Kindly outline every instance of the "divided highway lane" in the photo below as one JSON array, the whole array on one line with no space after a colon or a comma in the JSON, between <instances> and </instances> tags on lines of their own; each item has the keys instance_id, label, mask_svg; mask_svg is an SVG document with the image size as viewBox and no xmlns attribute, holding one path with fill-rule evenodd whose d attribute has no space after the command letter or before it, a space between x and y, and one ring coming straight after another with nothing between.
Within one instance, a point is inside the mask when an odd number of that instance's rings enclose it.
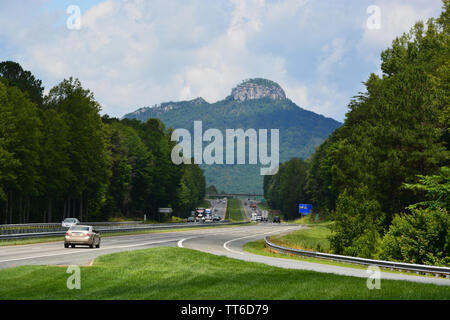
<instances>
[{"instance_id":1,"label":"divided highway lane","mask_svg":"<svg viewBox=\"0 0 450 320\"><path fill-rule=\"evenodd\" d=\"M271 257L252 254L243 251L242 247L246 242L261 239L268 235L279 234L302 228L302 226L267 223L259 223L246 226L178 231L154 234L131 235L103 238L101 248L95 249L81 247L64 249L63 241L57 242L25 245L5 247L0 247L0 268L5 268L22 265L89 265L97 256L120 251L133 250L163 246L175 246L193 249L209 253L247 261L262 263L282 268L310 270L320 272L367 278L368 274L366 269L349 268L325 264L313 263L305 261ZM443 285L450 285L450 279L406 275L397 273L381 272L381 279L402 280Z\"/></svg>"},{"instance_id":2,"label":"divided highway lane","mask_svg":"<svg viewBox=\"0 0 450 320\"><path fill-rule=\"evenodd\" d=\"M6 268L23 265L89 265L97 256L121 251L148 248L160 245L175 245L181 235L169 233L162 233L158 234L153 234L131 235L102 238L100 249L87 247L63 248L63 241L59 242L54 242L12 246L0 247L0 268Z\"/></svg>"},{"instance_id":3,"label":"divided highway lane","mask_svg":"<svg viewBox=\"0 0 450 320\"><path fill-rule=\"evenodd\" d=\"M241 226L239 227L231 227L191 230L186 230L154 234L129 235L109 237L103 238L99 249L86 247L66 248L63 247L63 241L46 243L0 247L0 268L6 268L23 265L89 265L97 256L121 251L149 248L159 246L176 246L178 242L184 239L201 239L206 243L216 243L217 239L226 241L233 238L254 233L260 234L260 230L255 229L254 226Z\"/></svg>"},{"instance_id":4,"label":"divided highway lane","mask_svg":"<svg viewBox=\"0 0 450 320\"><path fill-rule=\"evenodd\" d=\"M223 220L225 219L227 204L221 201L218 200L220 199L210 199L212 200L207 200L211 203L211 207L213 210L213 214L213 215L217 215ZM214 211L216 208L217 210L218 211ZM221 198L220 200L222 200Z\"/></svg>"},{"instance_id":5,"label":"divided highway lane","mask_svg":"<svg viewBox=\"0 0 450 320\"><path fill-rule=\"evenodd\" d=\"M248 220L251 221L251 216L253 211L251 207L250 201L246 199L242 200L242 205L244 209L245 214ZM257 207L256 212L258 212L260 211L259 207Z\"/></svg>"}]
</instances>

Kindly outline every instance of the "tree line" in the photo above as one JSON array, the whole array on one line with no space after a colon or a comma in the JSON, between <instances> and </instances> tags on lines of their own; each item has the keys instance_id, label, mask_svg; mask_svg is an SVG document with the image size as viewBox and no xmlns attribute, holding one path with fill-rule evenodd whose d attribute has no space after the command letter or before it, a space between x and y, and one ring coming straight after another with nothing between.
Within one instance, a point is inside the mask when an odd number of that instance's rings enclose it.
<instances>
[{"instance_id":1,"label":"tree line","mask_svg":"<svg viewBox=\"0 0 450 320\"><path fill-rule=\"evenodd\" d=\"M66 79L52 89L44 96L42 82L15 62L7 61L0 63L0 223L55 222L67 217L76 217L83 221L107 220L114 217L141 218L145 213L149 219L159 219L158 207L171 207L177 216L185 217L203 200L205 193L205 179L202 170L196 165L176 165L171 162L170 154L175 143L170 140L171 132L159 119L149 119L146 123L135 120L111 118L107 115L100 116L101 107L90 90L84 89L78 79Z\"/></svg>"},{"instance_id":2,"label":"tree line","mask_svg":"<svg viewBox=\"0 0 450 320\"><path fill-rule=\"evenodd\" d=\"M395 39L390 47L381 53L381 76L372 74L365 83L366 91L354 97L350 103L344 124L330 135L308 160L293 159L281 165L277 175L264 177L264 194L272 208L281 209L285 218L291 219L298 216L298 203L313 203L314 211L328 216L335 221L330 239L332 249L336 253L367 257L374 257L415 263L450 264L450 228L449 209L450 187L449 154L450 130L449 83L450 67L450 42L449 29L450 1L444 0L443 11L439 18L417 23L410 31Z\"/></svg>"}]
</instances>

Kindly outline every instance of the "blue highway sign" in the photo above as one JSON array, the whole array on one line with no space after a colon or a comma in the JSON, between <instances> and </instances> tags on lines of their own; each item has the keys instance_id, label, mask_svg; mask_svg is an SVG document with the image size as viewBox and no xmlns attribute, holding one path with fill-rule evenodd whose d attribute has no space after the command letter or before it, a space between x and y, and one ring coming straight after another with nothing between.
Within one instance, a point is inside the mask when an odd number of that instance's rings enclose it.
<instances>
[{"instance_id":1,"label":"blue highway sign","mask_svg":"<svg viewBox=\"0 0 450 320\"><path fill-rule=\"evenodd\" d=\"M299 204L299 213L301 213L303 215L307 215L311 213L312 209L312 205L310 204Z\"/></svg>"}]
</instances>

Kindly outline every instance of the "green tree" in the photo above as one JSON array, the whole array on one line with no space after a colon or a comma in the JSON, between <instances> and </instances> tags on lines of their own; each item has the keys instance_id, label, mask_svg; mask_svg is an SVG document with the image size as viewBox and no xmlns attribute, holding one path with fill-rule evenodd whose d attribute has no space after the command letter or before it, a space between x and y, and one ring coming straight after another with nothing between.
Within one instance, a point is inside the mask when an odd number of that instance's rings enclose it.
<instances>
[{"instance_id":1,"label":"green tree","mask_svg":"<svg viewBox=\"0 0 450 320\"><path fill-rule=\"evenodd\" d=\"M387 233L382 240L380 258L393 261L398 261L411 263L450 266L450 216L447 210L437 207L423 209L413 209L411 214L402 214L396 215Z\"/></svg>"},{"instance_id":2,"label":"green tree","mask_svg":"<svg viewBox=\"0 0 450 320\"><path fill-rule=\"evenodd\" d=\"M126 209L127 201L127 197L131 189L132 183L132 166L129 161L129 156L128 149L126 144L122 126L117 122L110 125L106 125L105 130L107 131L108 141L107 147L111 156L111 172L112 172L108 186L108 189L106 197L106 202L102 209L102 214L103 220L109 217L115 217L129 214Z\"/></svg>"},{"instance_id":3,"label":"green tree","mask_svg":"<svg viewBox=\"0 0 450 320\"><path fill-rule=\"evenodd\" d=\"M286 220L293 219L299 217L298 206L301 203L308 203L309 199L304 189L306 182L306 177L309 167L309 163L297 158L294 158L280 165L277 175L269 176L264 177L264 196L272 209L279 209Z\"/></svg>"},{"instance_id":4,"label":"green tree","mask_svg":"<svg viewBox=\"0 0 450 320\"><path fill-rule=\"evenodd\" d=\"M391 47L381 53L383 76L371 75L365 83L366 91L356 96L351 100L345 122L316 151L312 158L305 188L315 207L323 210L336 208L333 217L337 222L333 240L336 252L357 255L370 256L376 251L372 244L389 229L395 215L413 203L428 204L433 196L417 186L417 177L429 176L429 188L435 183L432 177L450 160L449 143L449 80L449 59L450 55L449 20L450 2L445 0L442 15L437 19L430 19L426 24L419 22L408 32L394 40ZM441 194L439 199L445 199L445 195Z\"/></svg>"},{"instance_id":5,"label":"green tree","mask_svg":"<svg viewBox=\"0 0 450 320\"><path fill-rule=\"evenodd\" d=\"M418 207L439 208L450 210L450 168L446 167L442 167L439 173L440 174L428 176L418 175L419 179L419 182L414 184L403 184L406 189L414 190L420 193L425 193L425 200L415 204L409 206L408 209L413 209Z\"/></svg>"},{"instance_id":6,"label":"green tree","mask_svg":"<svg viewBox=\"0 0 450 320\"><path fill-rule=\"evenodd\" d=\"M42 133L40 141L39 154L40 164L38 168L40 179L39 190L39 194L42 200L47 203L47 207L43 211L45 216L39 217L42 221L53 222L55 218L53 214L55 206L58 207L59 202L63 201L69 190L70 184L74 179L70 166L71 162L69 157L71 145L68 139L69 132L69 128L64 119L63 114L59 113L55 110L41 110L40 115L42 123Z\"/></svg>"},{"instance_id":7,"label":"green tree","mask_svg":"<svg viewBox=\"0 0 450 320\"><path fill-rule=\"evenodd\" d=\"M371 196L367 187L361 186L354 191L351 196L345 191L339 195L335 211L332 216L335 222L332 226L332 234L329 238L331 248L335 253L353 256L359 256L369 258L373 258L377 253L378 247L380 240L380 222L382 218L382 214L380 210L380 205Z\"/></svg>"},{"instance_id":8,"label":"green tree","mask_svg":"<svg viewBox=\"0 0 450 320\"><path fill-rule=\"evenodd\" d=\"M29 95L30 100L39 106L41 106L43 102L43 93L44 89L42 86L42 81L34 77L30 71L25 71L18 63L11 61L5 61L0 63L0 77L5 78L10 86L16 86L21 90Z\"/></svg>"},{"instance_id":9,"label":"green tree","mask_svg":"<svg viewBox=\"0 0 450 320\"><path fill-rule=\"evenodd\" d=\"M442 167L439 175L423 176L419 176L420 180L415 184L405 184L405 188L415 190L418 192L425 193L425 200L409 206L406 208L407 213L396 215L392 223L381 244L381 258L412 263L435 264L450 265L450 216L448 212L450 202L450 169L447 167Z\"/></svg>"},{"instance_id":10,"label":"green tree","mask_svg":"<svg viewBox=\"0 0 450 320\"><path fill-rule=\"evenodd\" d=\"M39 143L41 123L36 105L29 100L27 95L17 88L5 85L3 81L0 81L0 146L2 151L0 153L1 159L0 176L2 179L2 198L6 198L3 204L3 213L4 221L15 222L24 222L29 219L30 197L38 194L38 186L39 178L37 168L39 164Z\"/></svg>"},{"instance_id":11,"label":"green tree","mask_svg":"<svg viewBox=\"0 0 450 320\"><path fill-rule=\"evenodd\" d=\"M69 128L67 138L70 144L69 157L71 162L70 166L73 178L70 182L67 197L67 208L66 215L77 216L82 220L89 220L89 212L97 214L106 201L105 196L110 175L110 161L108 151L106 147L106 134L99 114L100 106L95 100L93 95L88 89L83 89L79 80L70 78L62 81L59 85L51 89L45 100L46 106L50 109L62 114L65 122Z\"/></svg>"},{"instance_id":12,"label":"green tree","mask_svg":"<svg viewBox=\"0 0 450 320\"><path fill-rule=\"evenodd\" d=\"M215 186L213 185L211 185L207 187L205 191L208 194L218 194L218 192Z\"/></svg>"}]
</instances>

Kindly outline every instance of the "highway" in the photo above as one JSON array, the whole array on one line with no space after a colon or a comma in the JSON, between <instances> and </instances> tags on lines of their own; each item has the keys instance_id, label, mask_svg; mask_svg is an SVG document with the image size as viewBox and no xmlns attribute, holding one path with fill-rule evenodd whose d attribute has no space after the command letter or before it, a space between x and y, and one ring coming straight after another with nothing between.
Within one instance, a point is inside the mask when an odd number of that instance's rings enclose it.
<instances>
[{"instance_id":1,"label":"highway","mask_svg":"<svg viewBox=\"0 0 450 320\"><path fill-rule=\"evenodd\" d=\"M225 218L227 203L226 201L222 201L217 199L212 199L214 200L207 200L211 203L211 207L213 211L213 215L218 215L223 221Z\"/></svg>"},{"instance_id":2,"label":"highway","mask_svg":"<svg viewBox=\"0 0 450 320\"><path fill-rule=\"evenodd\" d=\"M54 242L0 247L0 268L8 268L23 265L74 265L89 266L97 256L122 251L150 248L161 246L180 247L197 250L209 253L247 261L257 262L283 268L309 270L365 278L369 277L366 269L342 267L328 264L311 263L306 261L262 256L253 254L243 251L242 247L247 242L262 239L267 235L278 234L292 231L304 227L299 225L275 224L269 222L263 223L229 227L191 230L187 229L170 232L128 235L103 238L100 249L92 249L88 247L64 248L62 242ZM381 272L381 279L403 280L444 285L450 285L450 280L441 278L405 275L397 273ZM217 214L223 217L225 213L225 204L216 204Z\"/></svg>"}]
</instances>

